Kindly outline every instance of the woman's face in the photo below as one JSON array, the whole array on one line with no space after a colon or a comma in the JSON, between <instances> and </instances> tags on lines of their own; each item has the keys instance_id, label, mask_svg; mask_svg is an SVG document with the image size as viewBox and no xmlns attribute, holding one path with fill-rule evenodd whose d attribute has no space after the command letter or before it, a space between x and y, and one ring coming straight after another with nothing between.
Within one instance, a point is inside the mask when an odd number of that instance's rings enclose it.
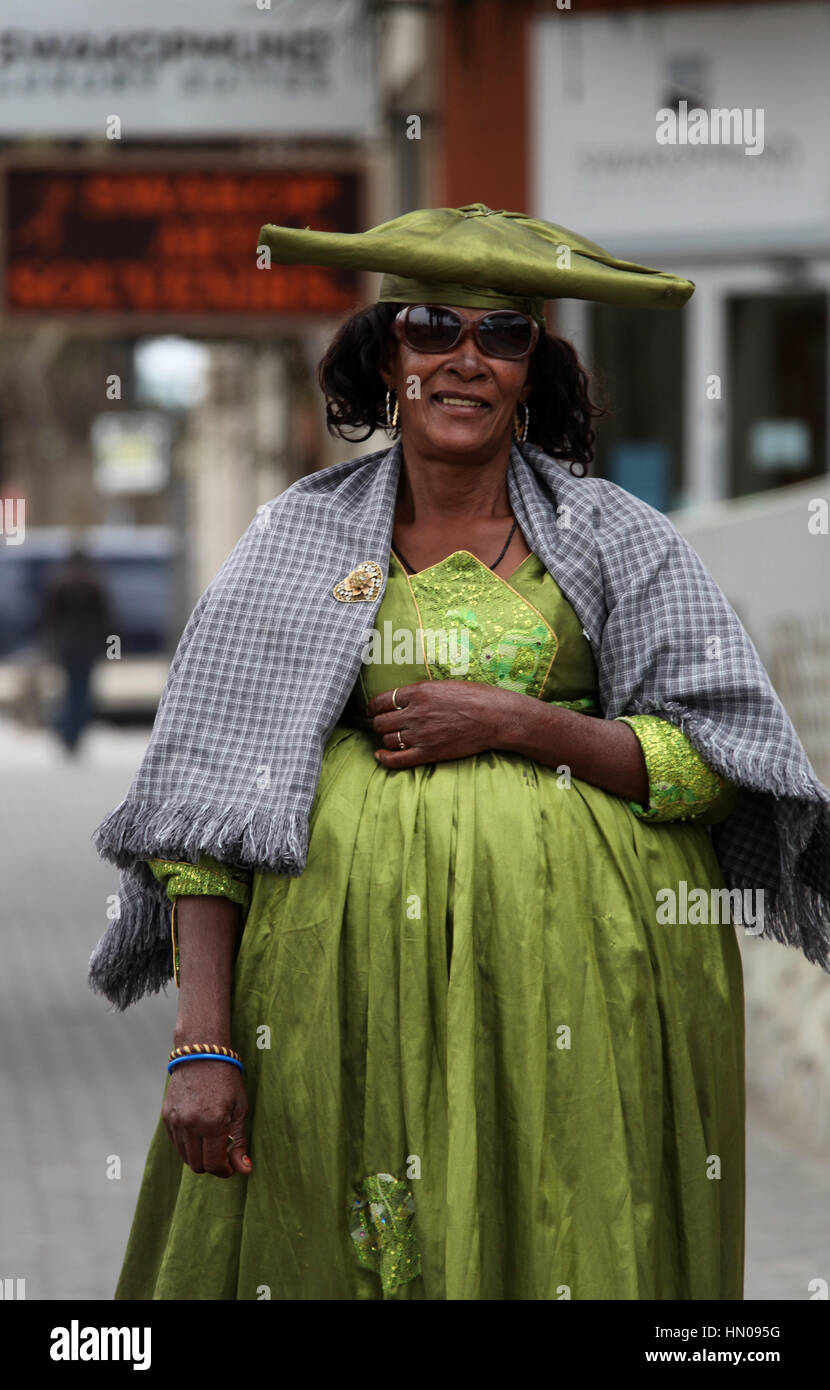
<instances>
[{"instance_id":1,"label":"woman's face","mask_svg":"<svg viewBox=\"0 0 830 1390\"><path fill-rule=\"evenodd\" d=\"M421 354L390 334L386 360L379 371L383 380L395 393L398 403L398 422L404 447L408 443L422 455L476 455L487 458L499 452L511 440L515 405L531 392L527 378L530 358L504 359L483 353L470 332L454 348L443 354ZM477 321L492 310L459 307L459 314Z\"/></svg>"}]
</instances>

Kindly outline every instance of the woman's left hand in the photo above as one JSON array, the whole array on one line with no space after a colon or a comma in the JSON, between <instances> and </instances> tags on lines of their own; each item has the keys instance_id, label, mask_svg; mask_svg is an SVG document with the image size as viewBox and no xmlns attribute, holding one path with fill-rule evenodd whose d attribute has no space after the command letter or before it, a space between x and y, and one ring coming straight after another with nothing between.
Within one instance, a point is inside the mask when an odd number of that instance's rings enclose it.
<instances>
[{"instance_id":1,"label":"woman's left hand","mask_svg":"<svg viewBox=\"0 0 830 1390\"><path fill-rule=\"evenodd\" d=\"M515 703L516 696L491 685L454 679L419 682L398 688L395 695L397 710L392 703L393 689L372 697L367 706L367 713L372 718L375 731L382 736L383 748L375 753L377 760L390 769L406 768L422 764L453 760L502 746L506 723L513 711L506 707ZM401 750L397 734L399 729L406 747Z\"/></svg>"}]
</instances>

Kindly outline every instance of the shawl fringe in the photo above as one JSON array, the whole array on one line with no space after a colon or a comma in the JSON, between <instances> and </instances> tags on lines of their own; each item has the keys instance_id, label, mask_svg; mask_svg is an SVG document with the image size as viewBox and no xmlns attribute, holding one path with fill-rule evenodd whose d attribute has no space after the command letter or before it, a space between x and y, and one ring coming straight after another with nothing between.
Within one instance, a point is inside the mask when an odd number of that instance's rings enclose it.
<instances>
[{"instance_id":1,"label":"shawl fringe","mask_svg":"<svg viewBox=\"0 0 830 1390\"><path fill-rule=\"evenodd\" d=\"M808 806L801 802L771 800L769 810L771 824L770 833L778 845L781 870L777 884L759 883L757 878L735 868L730 847L729 819L711 829L713 844L727 888L751 892L763 888L763 930L760 936L800 950L808 960L830 974L830 817L826 811L822 815L814 802ZM798 876L786 872L786 862L798 865ZM809 838L805 848L805 827Z\"/></svg>"},{"instance_id":2,"label":"shawl fringe","mask_svg":"<svg viewBox=\"0 0 830 1390\"><path fill-rule=\"evenodd\" d=\"M146 865L141 865L129 874L135 885L135 893L119 894L119 913L100 940L89 960L88 983L92 990L108 999L115 1009L122 1012L146 994L155 994L164 989L173 976L172 944L170 932L170 903L162 884L158 883Z\"/></svg>"},{"instance_id":3,"label":"shawl fringe","mask_svg":"<svg viewBox=\"0 0 830 1390\"><path fill-rule=\"evenodd\" d=\"M203 853L228 862L292 876L299 876L305 867L308 845L307 819L299 812L270 813L266 811L232 806L218 807L166 802L159 804L126 798L99 825L92 839L99 854L123 869L133 866L136 859L159 858L196 863Z\"/></svg>"},{"instance_id":4,"label":"shawl fringe","mask_svg":"<svg viewBox=\"0 0 830 1390\"><path fill-rule=\"evenodd\" d=\"M797 774L791 769L777 765L769 759L769 755L763 744L754 750L742 750L739 760L733 750L713 737L712 720L677 702L634 697L625 707L628 714L655 714L673 722L695 746L709 766L722 776L745 788L763 793L773 792L776 796L788 798L803 797L815 805L817 789L825 794L827 811L830 815L830 794L815 777L805 771Z\"/></svg>"},{"instance_id":5,"label":"shawl fringe","mask_svg":"<svg viewBox=\"0 0 830 1390\"><path fill-rule=\"evenodd\" d=\"M712 737L711 722L679 703L638 698L630 701L629 712L660 715L675 724L689 738L712 768L741 788L743 803L726 820L710 827L712 840L727 889L748 892L763 891L763 930L760 936L800 950L808 960L830 974L830 794L815 776L780 767L769 759L763 748L742 754L740 766L731 750L719 746ZM766 829L766 843L777 846L778 881L771 883L769 873L747 872L745 838L736 850L736 828L745 833L748 818Z\"/></svg>"},{"instance_id":6,"label":"shawl fringe","mask_svg":"<svg viewBox=\"0 0 830 1390\"><path fill-rule=\"evenodd\" d=\"M92 839L100 855L122 869L117 898L118 911L89 960L88 981L92 990L106 997L121 1012L145 995L162 991L173 977L170 903L163 885L157 881L145 861L154 857L197 863L201 854L294 877L302 873L307 857L308 828L305 818L298 811L274 815L258 810L164 802L160 805L126 799L100 824Z\"/></svg>"}]
</instances>

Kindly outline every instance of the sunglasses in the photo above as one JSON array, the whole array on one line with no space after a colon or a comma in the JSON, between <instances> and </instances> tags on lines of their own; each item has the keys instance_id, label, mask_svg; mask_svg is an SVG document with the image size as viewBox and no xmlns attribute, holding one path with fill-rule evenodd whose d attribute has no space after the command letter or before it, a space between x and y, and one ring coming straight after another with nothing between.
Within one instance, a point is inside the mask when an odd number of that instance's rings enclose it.
<instances>
[{"instance_id":1,"label":"sunglasses","mask_svg":"<svg viewBox=\"0 0 830 1390\"><path fill-rule=\"evenodd\" d=\"M530 354L538 343L539 327L534 320L514 311L494 311L477 320L469 319L451 307L428 304L408 305L398 313L391 326L393 334L415 351L423 353L444 353L454 348L468 333L472 333L479 348L485 355L507 359L519 359Z\"/></svg>"}]
</instances>

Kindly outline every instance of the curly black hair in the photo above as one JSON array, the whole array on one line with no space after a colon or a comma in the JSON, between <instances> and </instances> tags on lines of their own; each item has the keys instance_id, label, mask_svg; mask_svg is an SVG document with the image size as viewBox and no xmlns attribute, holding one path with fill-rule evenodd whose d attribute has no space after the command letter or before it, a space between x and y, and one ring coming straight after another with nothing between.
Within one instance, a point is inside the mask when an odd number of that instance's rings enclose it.
<instances>
[{"instance_id":1,"label":"curly black hair","mask_svg":"<svg viewBox=\"0 0 830 1390\"><path fill-rule=\"evenodd\" d=\"M326 399L326 420L329 434L358 443L386 424L386 387L378 372L387 348L390 326L402 304L379 302L355 313L341 325L318 366L318 381ZM533 385L526 401L530 411L528 439L551 457L569 462L570 472L583 477L593 459L594 432L590 420L608 411L597 405L589 397L589 379L571 343L542 331L529 363L529 379Z\"/></svg>"}]
</instances>

